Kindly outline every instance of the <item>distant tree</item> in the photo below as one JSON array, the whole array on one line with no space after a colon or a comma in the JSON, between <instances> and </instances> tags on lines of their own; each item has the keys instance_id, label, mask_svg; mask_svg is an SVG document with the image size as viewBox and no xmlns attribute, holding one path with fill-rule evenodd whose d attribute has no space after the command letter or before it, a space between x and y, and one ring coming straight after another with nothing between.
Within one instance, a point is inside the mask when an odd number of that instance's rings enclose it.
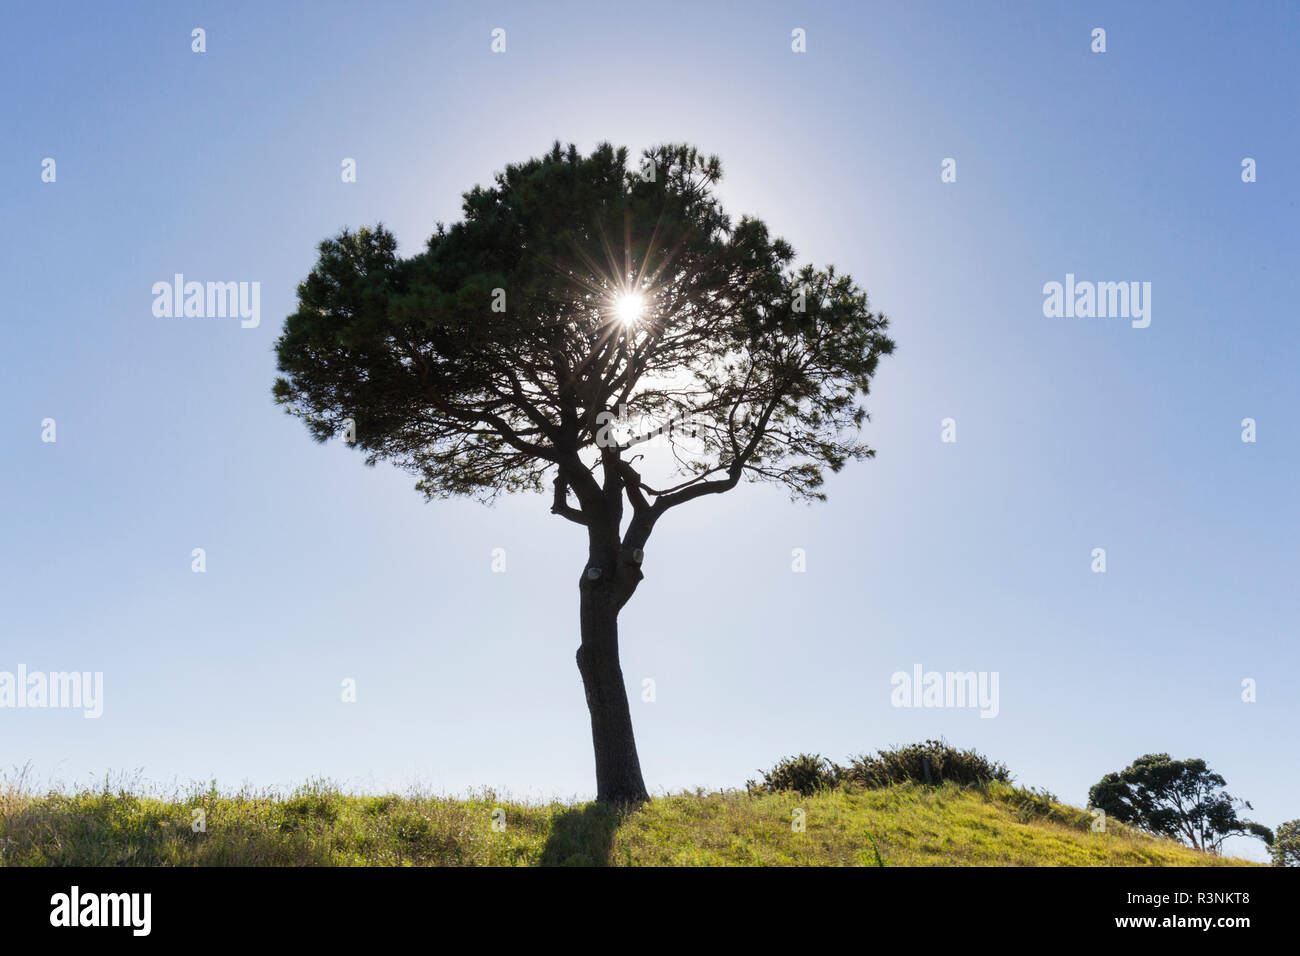
<instances>
[{"instance_id":1,"label":"distant tree","mask_svg":"<svg viewBox=\"0 0 1300 956\"><path fill-rule=\"evenodd\" d=\"M581 640L577 656L591 718L598 800L620 804L646 798L619 658L617 616L640 584L647 541L666 514L749 480L778 483L795 498L822 499L823 472L874 454L861 440L865 398L879 358L893 350L885 318L870 311L866 295L847 274L793 265L793 249L755 218L729 219L714 194L721 164L687 146L659 146L629 170L626 151L602 144L586 157L557 143L547 155L505 168L492 185L465 193L462 222L438 227L422 253L400 259L394 237L381 226L344 232L326 241L276 345L280 372L274 395L321 441L342 433L365 452L368 465L384 459L418 476L417 488L429 499L461 494L489 500L504 492L551 489L551 512L584 528L588 553L579 579Z\"/></svg>"},{"instance_id":2,"label":"distant tree","mask_svg":"<svg viewBox=\"0 0 1300 956\"><path fill-rule=\"evenodd\" d=\"M1278 827L1272 847L1272 858L1274 866L1300 866L1300 819L1285 822Z\"/></svg>"},{"instance_id":3,"label":"distant tree","mask_svg":"<svg viewBox=\"0 0 1300 956\"><path fill-rule=\"evenodd\" d=\"M1122 771L1108 774L1089 791L1089 806L1101 809L1108 817L1154 834L1180 840L1197 849L1218 853L1225 838L1236 835L1257 835L1269 846L1273 841L1272 832L1265 826L1238 817L1240 811L1253 809L1249 803L1235 799L1224 791L1226 783L1222 776L1209 770L1203 759L1172 760L1167 753L1143 755Z\"/></svg>"}]
</instances>

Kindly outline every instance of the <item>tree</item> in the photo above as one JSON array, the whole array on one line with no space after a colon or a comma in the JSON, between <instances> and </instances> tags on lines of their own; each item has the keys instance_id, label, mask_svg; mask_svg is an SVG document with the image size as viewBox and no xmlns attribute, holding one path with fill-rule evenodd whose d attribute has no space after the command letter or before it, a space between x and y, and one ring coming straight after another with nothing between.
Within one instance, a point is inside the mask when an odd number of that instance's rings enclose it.
<instances>
[{"instance_id":1,"label":"tree","mask_svg":"<svg viewBox=\"0 0 1300 956\"><path fill-rule=\"evenodd\" d=\"M866 395L879 358L893 350L885 317L870 312L866 295L847 274L793 264L793 249L755 218L729 219L714 194L721 163L685 145L649 149L636 170L628 169L627 152L604 143L587 156L556 143L547 155L505 168L490 185L464 193L462 222L436 230L422 253L400 259L394 237L381 226L344 232L324 242L276 346L280 372L273 394L320 442L344 432L372 465L383 459L418 476L417 489L430 499L462 494L489 501L501 493L550 488L552 513L584 528L588 552L580 577L580 643L576 658L590 711L599 801L621 803L646 800L618 651L618 614L641 584L646 543L666 514L734 488L743 479L782 484L795 499L822 499L823 472L874 454L861 440Z\"/></svg>"},{"instance_id":2,"label":"tree","mask_svg":"<svg viewBox=\"0 0 1300 956\"><path fill-rule=\"evenodd\" d=\"M1285 822L1278 827L1272 847L1272 861L1275 866L1300 866L1300 819Z\"/></svg>"},{"instance_id":3,"label":"tree","mask_svg":"<svg viewBox=\"0 0 1300 956\"><path fill-rule=\"evenodd\" d=\"M1271 845L1274 837L1268 828L1239 817L1239 811L1253 809L1248 802L1236 800L1223 790L1226 784L1222 776L1209 770L1204 759L1172 760L1167 753L1144 755L1120 772L1107 774L1089 790L1089 806L1103 810L1108 817L1154 834L1182 841L1198 849L1218 854L1226 837L1237 835L1254 835Z\"/></svg>"}]
</instances>

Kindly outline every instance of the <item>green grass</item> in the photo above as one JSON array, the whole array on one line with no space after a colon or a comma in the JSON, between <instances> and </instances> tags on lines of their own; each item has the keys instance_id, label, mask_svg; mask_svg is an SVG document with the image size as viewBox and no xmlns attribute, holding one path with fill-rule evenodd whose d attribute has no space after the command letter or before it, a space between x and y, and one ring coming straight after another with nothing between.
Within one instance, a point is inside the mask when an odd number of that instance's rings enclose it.
<instances>
[{"instance_id":1,"label":"green grass","mask_svg":"<svg viewBox=\"0 0 1300 956\"><path fill-rule=\"evenodd\" d=\"M804 798L797 794L687 793L658 798L642 808L624 814L596 804L529 804L500 800L490 790L466 797L347 795L326 784L314 784L289 794L203 791L152 797L123 787L34 795L17 788L0 789L0 865L416 865L602 865L743 866L766 865L909 866L919 865L1158 866L1245 865L1245 861L1213 857L1112 824L1106 833L1093 833L1089 814L1004 783L969 789L904 784L881 790L835 790ZM193 832L194 810L204 811L206 832ZM793 829L794 810L803 810L804 832ZM505 830L493 829L493 814L504 810Z\"/></svg>"}]
</instances>

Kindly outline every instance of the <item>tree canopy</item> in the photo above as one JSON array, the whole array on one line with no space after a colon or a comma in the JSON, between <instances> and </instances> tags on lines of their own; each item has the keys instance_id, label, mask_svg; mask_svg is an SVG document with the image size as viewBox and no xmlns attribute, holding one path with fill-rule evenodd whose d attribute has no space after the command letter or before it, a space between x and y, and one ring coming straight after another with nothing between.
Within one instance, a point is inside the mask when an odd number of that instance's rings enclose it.
<instances>
[{"instance_id":1,"label":"tree canopy","mask_svg":"<svg viewBox=\"0 0 1300 956\"><path fill-rule=\"evenodd\" d=\"M1122 771L1107 774L1089 791L1089 805L1104 811L1108 817L1157 835L1184 841L1196 848L1217 853L1226 837L1237 835L1257 835L1271 846L1273 837L1269 828L1239 817L1239 811L1252 809L1248 802L1237 800L1225 792L1225 778L1210 770L1203 759L1172 760L1167 753L1143 755Z\"/></svg>"},{"instance_id":2,"label":"tree canopy","mask_svg":"<svg viewBox=\"0 0 1300 956\"><path fill-rule=\"evenodd\" d=\"M833 268L794 267L792 248L755 218L729 219L713 192L721 164L684 145L648 150L639 169L628 169L627 151L603 144L586 157L557 143L547 155L505 168L490 185L464 194L463 221L436 230L421 253L401 259L394 236L381 226L344 232L320 244L319 262L298 289L299 305L276 344L281 373L274 394L323 441L351 427L370 464L386 459L416 475L426 496L468 495L485 498L520 489L540 489L551 470L558 476L554 511L583 524L604 497L590 475L599 464L637 509L657 514L701 495L728 490L742 478L782 483L795 497L820 498L824 471L872 454L857 432L867 415L863 402L880 356L892 351L885 318L870 312L864 291ZM659 457L673 473L654 487L637 467L639 446L654 439L672 452ZM635 316L620 315L620 303L630 296L639 301ZM581 507L568 503L570 487Z\"/></svg>"}]
</instances>

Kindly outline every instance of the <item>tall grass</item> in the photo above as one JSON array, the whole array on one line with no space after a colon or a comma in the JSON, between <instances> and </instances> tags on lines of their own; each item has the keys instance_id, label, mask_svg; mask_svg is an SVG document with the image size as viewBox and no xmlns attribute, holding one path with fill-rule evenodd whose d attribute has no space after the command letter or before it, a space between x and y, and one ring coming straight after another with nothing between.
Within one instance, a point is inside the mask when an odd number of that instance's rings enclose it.
<instances>
[{"instance_id":1,"label":"tall grass","mask_svg":"<svg viewBox=\"0 0 1300 956\"><path fill-rule=\"evenodd\" d=\"M834 788L803 796L796 793L688 792L657 798L639 810L621 813L597 804L529 803L505 800L489 789L461 797L422 795L351 796L320 780L286 793L194 787L171 793L149 793L130 781L105 781L103 786L35 793L24 773L0 780L0 865L504 866L565 865L1218 865L1243 862L1216 858L1112 824L1107 833L1092 833L1090 814L1055 802L1049 795L996 782L966 789L950 783L929 787L909 783L878 789Z\"/></svg>"}]
</instances>

